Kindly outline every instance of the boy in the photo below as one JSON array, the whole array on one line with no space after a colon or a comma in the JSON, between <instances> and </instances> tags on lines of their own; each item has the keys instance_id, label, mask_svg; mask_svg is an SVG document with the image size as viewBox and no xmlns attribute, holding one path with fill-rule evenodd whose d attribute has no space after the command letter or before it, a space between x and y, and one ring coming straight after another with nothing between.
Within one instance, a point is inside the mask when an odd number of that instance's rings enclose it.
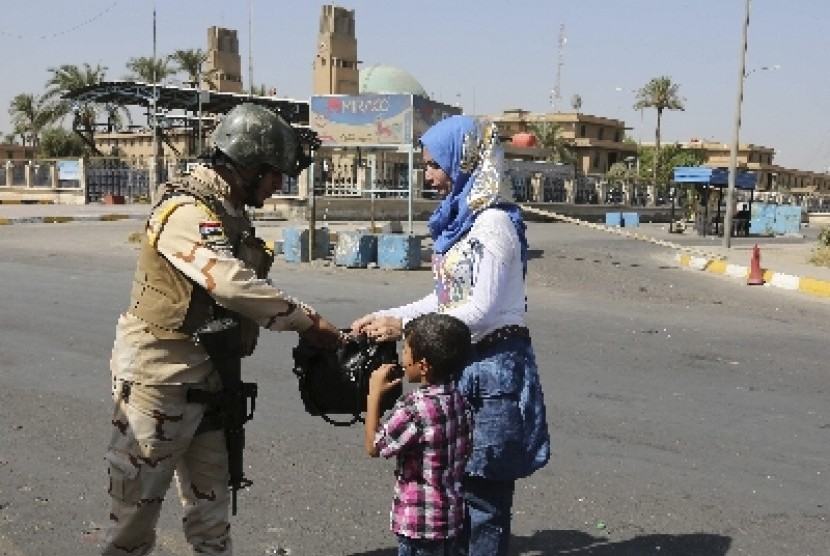
<instances>
[{"instance_id":1,"label":"boy","mask_svg":"<svg viewBox=\"0 0 830 556\"><path fill-rule=\"evenodd\" d=\"M468 457L472 430L472 417L465 399L455 388L455 382L470 357L471 337L469 327L458 319L445 314L429 313L413 319L405 326L402 364L404 376L409 383L417 383L420 387L400 397L384 424L380 424L380 402L383 394L403 379L395 376L396 364L386 364L375 370L370 377L364 436L365 448L371 457L397 457L395 493L391 515L391 529L398 536L399 556L441 556L453 554L455 540L463 524L464 512L461 482Z\"/></svg>"}]
</instances>

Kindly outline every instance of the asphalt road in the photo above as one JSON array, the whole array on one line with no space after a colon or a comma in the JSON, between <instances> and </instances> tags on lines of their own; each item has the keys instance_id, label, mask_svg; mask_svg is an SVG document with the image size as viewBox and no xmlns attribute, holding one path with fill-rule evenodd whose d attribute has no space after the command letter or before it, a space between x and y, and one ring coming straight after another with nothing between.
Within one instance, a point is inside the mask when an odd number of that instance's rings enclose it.
<instances>
[{"instance_id":1,"label":"asphalt road","mask_svg":"<svg viewBox=\"0 0 830 556\"><path fill-rule=\"evenodd\" d=\"M519 485L515 505L513 555L625 556L674 555L827 556L830 536L830 418L827 399L828 302L679 268L671 250L561 223L530 225L529 318L546 395L554 447L551 464ZM108 360L117 316L127 302L136 251L126 238L141 225L140 221L13 225L0 230L0 331L0 555L93 554L107 513L105 450L110 424ZM303 413L289 357L296 335L265 333L256 354L244 362L245 379L259 382L257 413L248 428L246 466L255 486L239 495L239 514L232 520L236 554L394 556L396 544L388 529L393 464L364 456L359 427L336 428ZM364 312L410 300L429 290L430 271L349 270L330 266L277 262L271 276L284 289L312 303L334 322L345 326ZM189 555L180 530L180 513L172 490L161 519L157 555Z\"/></svg>"}]
</instances>

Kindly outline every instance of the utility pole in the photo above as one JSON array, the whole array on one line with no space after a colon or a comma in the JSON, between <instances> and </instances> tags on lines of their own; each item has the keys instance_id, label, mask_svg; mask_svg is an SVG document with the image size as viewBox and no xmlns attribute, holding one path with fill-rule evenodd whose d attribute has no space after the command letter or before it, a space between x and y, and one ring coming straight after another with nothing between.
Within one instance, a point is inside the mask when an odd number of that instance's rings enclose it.
<instances>
[{"instance_id":1,"label":"utility pole","mask_svg":"<svg viewBox=\"0 0 830 556\"><path fill-rule=\"evenodd\" d=\"M202 133L203 135L202 120L202 87L201 83L202 77L202 62L200 61L198 66L197 83L197 115L198 119L197 124L197 136L196 153L197 157L202 154L203 144L203 140Z\"/></svg>"},{"instance_id":2,"label":"utility pole","mask_svg":"<svg viewBox=\"0 0 830 556\"><path fill-rule=\"evenodd\" d=\"M727 192L727 197L724 217L723 236L722 246L727 249L731 247L732 217L732 209L737 173L737 157L739 146L739 137L741 121L741 113L743 94L743 89L746 76L745 66L748 43L748 31L751 0L745 0L745 14L743 26L743 38L740 51L739 76L737 90L735 117L730 157Z\"/></svg>"},{"instance_id":3,"label":"utility pole","mask_svg":"<svg viewBox=\"0 0 830 556\"><path fill-rule=\"evenodd\" d=\"M249 76L249 97L253 96L254 91L253 70L253 65L252 44L253 40L252 33L252 0L249 0L249 23L248 21L249 39L248 58L249 66L248 70Z\"/></svg>"},{"instance_id":4,"label":"utility pole","mask_svg":"<svg viewBox=\"0 0 830 556\"><path fill-rule=\"evenodd\" d=\"M157 108L157 100L158 96L157 85L157 63L156 59L157 55L156 48L157 41L156 22L156 2L154 0L153 5L153 25L152 29L153 49L153 70L152 99L151 106L152 114L150 119L153 135L152 147L153 151L152 158L152 167L150 172L149 187L150 187L149 196L151 204L155 202L155 194L159 184L160 179L158 149L159 148L158 135Z\"/></svg>"},{"instance_id":5,"label":"utility pole","mask_svg":"<svg viewBox=\"0 0 830 556\"><path fill-rule=\"evenodd\" d=\"M551 95L551 110L554 114L561 99L561 81L562 71L564 64L564 46L566 42L565 31L565 25L561 23L558 41L557 69L555 85Z\"/></svg>"}]
</instances>

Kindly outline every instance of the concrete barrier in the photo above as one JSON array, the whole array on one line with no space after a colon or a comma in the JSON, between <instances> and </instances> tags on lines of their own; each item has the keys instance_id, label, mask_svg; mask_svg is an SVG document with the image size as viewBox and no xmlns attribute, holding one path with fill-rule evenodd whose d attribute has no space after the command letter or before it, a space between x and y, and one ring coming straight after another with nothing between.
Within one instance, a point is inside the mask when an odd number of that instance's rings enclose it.
<instances>
[{"instance_id":1,"label":"concrete barrier","mask_svg":"<svg viewBox=\"0 0 830 556\"><path fill-rule=\"evenodd\" d=\"M309 262L309 240L308 238L309 230L296 227L288 227L283 229L282 233L283 237L283 252L286 262ZM314 236L314 258L324 258L328 256L330 244L329 232L327 228L316 228Z\"/></svg>"},{"instance_id":2,"label":"concrete barrier","mask_svg":"<svg viewBox=\"0 0 830 556\"><path fill-rule=\"evenodd\" d=\"M334 251L334 261L337 266L343 266L349 268L366 268L370 263L377 262L378 243L378 239L376 235L358 231L339 232L336 245Z\"/></svg>"},{"instance_id":3,"label":"concrete barrier","mask_svg":"<svg viewBox=\"0 0 830 556\"><path fill-rule=\"evenodd\" d=\"M385 269L416 269L421 267L421 239L419 236L394 234L383 234L378 237L377 256L377 262L379 267Z\"/></svg>"}]
</instances>

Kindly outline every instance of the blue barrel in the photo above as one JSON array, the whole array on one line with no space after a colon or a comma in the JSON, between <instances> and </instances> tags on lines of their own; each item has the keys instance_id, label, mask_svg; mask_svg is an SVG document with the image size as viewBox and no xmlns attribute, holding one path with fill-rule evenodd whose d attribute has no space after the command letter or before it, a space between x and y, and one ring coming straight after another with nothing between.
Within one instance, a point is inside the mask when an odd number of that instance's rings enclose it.
<instances>
[{"instance_id":1,"label":"blue barrel","mask_svg":"<svg viewBox=\"0 0 830 556\"><path fill-rule=\"evenodd\" d=\"M309 230L296 227L288 227L283 229L282 233L283 237L283 252L286 262L309 262L309 243L308 238ZM314 240L315 240L314 253L315 258L327 258L329 250L329 233L328 228L316 228Z\"/></svg>"},{"instance_id":2,"label":"blue barrel","mask_svg":"<svg viewBox=\"0 0 830 556\"><path fill-rule=\"evenodd\" d=\"M365 232L353 231L339 232L334 252L334 260L336 265L352 268L366 268L370 262L375 262L377 258L378 240L376 235Z\"/></svg>"},{"instance_id":3,"label":"blue barrel","mask_svg":"<svg viewBox=\"0 0 830 556\"><path fill-rule=\"evenodd\" d=\"M416 269L421 267L421 239L419 236L396 234L381 234L378 239L377 254L377 260L379 268L388 269Z\"/></svg>"}]
</instances>

